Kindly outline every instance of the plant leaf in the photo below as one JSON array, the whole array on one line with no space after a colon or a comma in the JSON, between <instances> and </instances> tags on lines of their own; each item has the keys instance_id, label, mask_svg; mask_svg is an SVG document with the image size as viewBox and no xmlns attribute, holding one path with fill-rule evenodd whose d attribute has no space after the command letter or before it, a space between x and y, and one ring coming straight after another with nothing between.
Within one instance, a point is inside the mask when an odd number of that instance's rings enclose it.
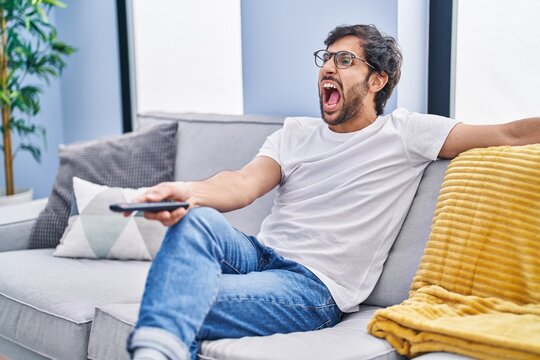
<instances>
[{"instance_id":1,"label":"plant leaf","mask_svg":"<svg viewBox=\"0 0 540 360\"><path fill-rule=\"evenodd\" d=\"M32 156L36 162L41 163L41 149L38 147L32 144L28 143L22 143L19 145L21 150L28 151Z\"/></svg>"},{"instance_id":2,"label":"plant leaf","mask_svg":"<svg viewBox=\"0 0 540 360\"><path fill-rule=\"evenodd\" d=\"M46 12L42 8L38 6L36 8L41 17L42 21L47 23L49 22L48 19Z\"/></svg>"},{"instance_id":3,"label":"plant leaf","mask_svg":"<svg viewBox=\"0 0 540 360\"><path fill-rule=\"evenodd\" d=\"M30 20L30 31L33 32L37 33L39 37L42 41L46 41L47 40L47 36L45 32L38 26L38 22L36 21Z\"/></svg>"},{"instance_id":4,"label":"plant leaf","mask_svg":"<svg viewBox=\"0 0 540 360\"><path fill-rule=\"evenodd\" d=\"M66 4L60 1L56 0L43 0L44 3L49 5L58 7L62 8L66 8Z\"/></svg>"},{"instance_id":5,"label":"plant leaf","mask_svg":"<svg viewBox=\"0 0 540 360\"><path fill-rule=\"evenodd\" d=\"M4 90L0 90L0 106L2 106L2 107L6 105L9 106L11 106L11 100Z\"/></svg>"},{"instance_id":6,"label":"plant leaf","mask_svg":"<svg viewBox=\"0 0 540 360\"><path fill-rule=\"evenodd\" d=\"M8 107L11 112L12 116L5 128L0 125L0 132L6 132L11 128L13 136L19 136L20 140L15 151L28 151L37 162L41 161L42 149L47 147L46 130L45 126L32 123L31 118L40 111L40 105L41 85L53 78L58 77L65 66L65 57L74 53L78 49L58 40L56 28L49 21L48 15L53 7L65 8L66 4L61 0L0 0L0 10L8 26L4 32L7 42L1 53L6 55L8 68L7 72L0 73L0 106ZM28 83L28 79L38 83Z\"/></svg>"}]
</instances>

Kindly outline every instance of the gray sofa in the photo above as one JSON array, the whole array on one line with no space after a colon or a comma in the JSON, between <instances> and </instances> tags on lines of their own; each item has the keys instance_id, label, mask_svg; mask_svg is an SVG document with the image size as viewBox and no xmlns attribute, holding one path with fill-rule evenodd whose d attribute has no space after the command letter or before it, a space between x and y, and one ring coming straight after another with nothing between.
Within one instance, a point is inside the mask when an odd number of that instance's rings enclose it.
<instances>
[{"instance_id":1,"label":"gray sofa","mask_svg":"<svg viewBox=\"0 0 540 360\"><path fill-rule=\"evenodd\" d=\"M0 355L12 360L55 359L75 360L80 359L111 360L128 358L125 348L126 339L137 317L139 303L150 263L141 261L96 260L52 257L53 249L27 250L29 234L37 216L46 203L46 198L25 204L0 208ZM384 271L376 287L357 313L347 314L341 323L332 328L312 332L222 340L203 343L200 359L238 360L315 359L356 360L361 359L401 359L388 343L368 334L365 327L376 309L399 303L407 297L409 286L414 275L430 231L432 215L447 161L436 161L427 168L406 220L385 264ZM140 126L174 121L178 123L178 143L175 174L178 180L192 180L206 178L221 170L239 168L250 160L268 135L281 126L284 118L259 116L243 116L146 114L139 117ZM247 233L256 234L260 223L270 209L273 199L272 192L246 208L225 215L236 226ZM463 357L439 353L423 355L422 359L455 359Z\"/></svg>"}]
</instances>

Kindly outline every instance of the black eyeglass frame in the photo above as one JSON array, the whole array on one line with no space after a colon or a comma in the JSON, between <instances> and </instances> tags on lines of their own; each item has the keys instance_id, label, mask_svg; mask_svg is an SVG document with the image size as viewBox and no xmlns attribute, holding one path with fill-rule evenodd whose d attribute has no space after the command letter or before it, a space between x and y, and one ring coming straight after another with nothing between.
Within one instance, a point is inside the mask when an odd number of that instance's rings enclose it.
<instances>
[{"instance_id":1,"label":"black eyeglass frame","mask_svg":"<svg viewBox=\"0 0 540 360\"><path fill-rule=\"evenodd\" d=\"M337 68L341 69L345 69L351 66L352 64L345 66L344 67L339 65L338 64L336 55L346 53L344 54L349 54L351 56L351 60L357 59L363 62L371 68L376 71L377 71L375 67L366 61L366 60L359 57L355 54L349 51L343 50L335 52L331 52L327 50L323 49L319 50L318 50L313 53L316 66L320 68L322 68L326 63L328 61L332 58L334 59L334 63ZM317 54L321 54L319 53L327 53L331 56L330 57L329 59L325 61L322 57ZM317 62L317 58L318 58L323 62L321 66Z\"/></svg>"}]
</instances>

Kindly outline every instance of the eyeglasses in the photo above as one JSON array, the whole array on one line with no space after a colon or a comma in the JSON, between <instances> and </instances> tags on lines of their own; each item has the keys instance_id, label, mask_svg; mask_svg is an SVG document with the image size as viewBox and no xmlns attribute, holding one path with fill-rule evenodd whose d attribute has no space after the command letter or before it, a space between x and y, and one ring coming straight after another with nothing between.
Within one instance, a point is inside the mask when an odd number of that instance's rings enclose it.
<instances>
[{"instance_id":1,"label":"eyeglasses","mask_svg":"<svg viewBox=\"0 0 540 360\"><path fill-rule=\"evenodd\" d=\"M357 59L363 62L374 70L376 70L375 67L370 64L365 60L360 58L352 52L346 51L330 52L326 50L318 50L313 53L315 60L315 64L321 69L333 56L334 62L337 68L342 69L347 68L353 64L353 60Z\"/></svg>"}]
</instances>

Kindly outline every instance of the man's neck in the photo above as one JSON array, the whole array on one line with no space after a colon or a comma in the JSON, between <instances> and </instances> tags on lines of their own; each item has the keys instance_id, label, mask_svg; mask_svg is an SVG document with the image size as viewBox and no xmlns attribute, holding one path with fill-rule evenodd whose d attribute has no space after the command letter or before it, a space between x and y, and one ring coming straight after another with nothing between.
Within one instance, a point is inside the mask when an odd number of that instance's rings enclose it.
<instances>
[{"instance_id":1,"label":"man's neck","mask_svg":"<svg viewBox=\"0 0 540 360\"><path fill-rule=\"evenodd\" d=\"M336 125L329 125L329 129L334 132L339 133L346 133L358 131L363 129L375 122L377 118L376 112L374 111L369 114L363 114L357 118L351 119L342 124Z\"/></svg>"}]
</instances>

